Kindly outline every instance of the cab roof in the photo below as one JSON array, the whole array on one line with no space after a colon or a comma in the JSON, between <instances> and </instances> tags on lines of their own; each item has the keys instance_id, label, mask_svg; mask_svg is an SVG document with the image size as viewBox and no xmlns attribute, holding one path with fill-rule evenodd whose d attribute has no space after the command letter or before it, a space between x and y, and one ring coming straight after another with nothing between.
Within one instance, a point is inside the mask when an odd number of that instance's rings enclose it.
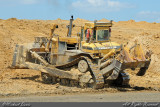
<instances>
[{"instance_id":1,"label":"cab roof","mask_svg":"<svg viewBox=\"0 0 160 107\"><path fill-rule=\"evenodd\" d=\"M112 21L110 22L86 22L84 27L85 29L88 28L93 29L91 28L100 27L111 27L112 25Z\"/></svg>"}]
</instances>

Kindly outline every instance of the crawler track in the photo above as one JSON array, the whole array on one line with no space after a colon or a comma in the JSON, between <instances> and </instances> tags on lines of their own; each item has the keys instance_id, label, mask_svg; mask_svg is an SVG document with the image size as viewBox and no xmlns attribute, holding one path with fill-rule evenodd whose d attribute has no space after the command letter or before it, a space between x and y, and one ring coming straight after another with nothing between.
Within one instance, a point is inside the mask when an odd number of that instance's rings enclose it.
<instances>
[{"instance_id":1,"label":"crawler track","mask_svg":"<svg viewBox=\"0 0 160 107\"><path fill-rule=\"evenodd\" d=\"M89 59L91 58L84 56L82 56L74 60L69 63L62 65L56 66L56 68L63 70L65 70L67 68L71 68L71 67L76 65L81 60L86 60L89 66L89 71L85 72L87 73L81 73L79 70L80 76L79 80L76 80L64 78L60 78L52 76L48 75L50 74L44 73L42 71L42 78L45 83L49 83L54 84L58 83L65 86L75 87L86 88L94 88L99 89L103 88L106 83L108 84L108 82L106 82L103 76L104 75L100 73L100 69L98 65L99 64L97 64L92 60L94 59ZM129 81L129 76L125 73L127 72L122 72L121 74L120 72L118 79L112 82L115 83L119 83L115 85L128 85ZM81 79L87 79L84 83L84 80L82 83ZM69 70L68 72L70 72ZM89 80L88 78L89 76Z\"/></svg>"}]
</instances>

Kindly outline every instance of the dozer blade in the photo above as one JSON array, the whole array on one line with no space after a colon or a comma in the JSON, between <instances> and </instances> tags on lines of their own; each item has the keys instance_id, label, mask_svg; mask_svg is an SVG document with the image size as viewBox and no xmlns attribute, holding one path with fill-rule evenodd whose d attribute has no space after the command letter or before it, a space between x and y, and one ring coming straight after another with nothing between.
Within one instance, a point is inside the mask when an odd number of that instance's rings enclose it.
<instances>
[{"instance_id":1,"label":"dozer blade","mask_svg":"<svg viewBox=\"0 0 160 107\"><path fill-rule=\"evenodd\" d=\"M20 69L26 68L24 64L24 63L26 60L26 51L27 51L25 47L22 45L16 45L15 50L13 56L13 58L11 68L22 68Z\"/></svg>"},{"instance_id":2,"label":"dozer blade","mask_svg":"<svg viewBox=\"0 0 160 107\"><path fill-rule=\"evenodd\" d=\"M10 66L15 67L16 67L16 64L18 55L18 51L19 45L16 45L15 50L13 56L12 65Z\"/></svg>"},{"instance_id":3,"label":"dozer blade","mask_svg":"<svg viewBox=\"0 0 160 107\"><path fill-rule=\"evenodd\" d=\"M122 65L122 69L126 69L131 68L131 69L140 68L140 71L136 74L139 76L143 76L148 68L150 64L151 58L151 53L148 53L148 51L145 55L143 50L141 44L137 44L137 41L136 44L132 47L129 49L127 46L123 47L122 48L122 49L119 56L116 58L118 59L123 63Z\"/></svg>"}]
</instances>

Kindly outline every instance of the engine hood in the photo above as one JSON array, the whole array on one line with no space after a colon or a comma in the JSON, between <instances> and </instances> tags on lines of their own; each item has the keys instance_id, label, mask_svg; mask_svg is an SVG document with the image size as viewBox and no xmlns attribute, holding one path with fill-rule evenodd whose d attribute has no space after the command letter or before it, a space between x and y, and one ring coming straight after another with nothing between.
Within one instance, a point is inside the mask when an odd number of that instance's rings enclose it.
<instances>
[{"instance_id":1,"label":"engine hood","mask_svg":"<svg viewBox=\"0 0 160 107\"><path fill-rule=\"evenodd\" d=\"M106 54L113 49L119 49L120 48L120 44L113 42L107 42L103 43L84 43L82 46L82 51L92 53L100 53L103 54L101 55Z\"/></svg>"}]
</instances>

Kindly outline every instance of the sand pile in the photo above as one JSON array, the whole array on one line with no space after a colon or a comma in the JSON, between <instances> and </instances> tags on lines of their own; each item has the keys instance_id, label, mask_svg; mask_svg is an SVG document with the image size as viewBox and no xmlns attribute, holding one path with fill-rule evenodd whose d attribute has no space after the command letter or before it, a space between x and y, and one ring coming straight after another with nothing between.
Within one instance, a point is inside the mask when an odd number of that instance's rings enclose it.
<instances>
[{"instance_id":1,"label":"sand pile","mask_svg":"<svg viewBox=\"0 0 160 107\"><path fill-rule=\"evenodd\" d=\"M98 20L98 22L109 22L111 21L104 18L100 19L102 20Z\"/></svg>"}]
</instances>

